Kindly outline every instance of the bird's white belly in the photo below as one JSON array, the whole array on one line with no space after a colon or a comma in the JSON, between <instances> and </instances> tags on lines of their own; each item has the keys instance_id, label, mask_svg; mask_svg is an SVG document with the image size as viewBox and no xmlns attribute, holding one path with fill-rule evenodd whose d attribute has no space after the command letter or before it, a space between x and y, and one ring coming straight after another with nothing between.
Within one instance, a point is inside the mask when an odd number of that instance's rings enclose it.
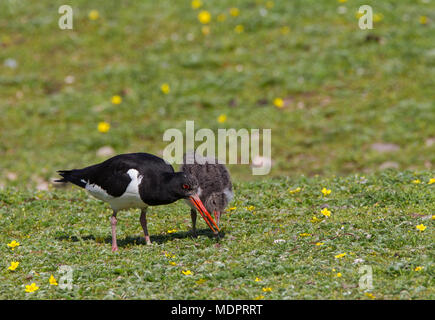
<instances>
[{"instance_id":1,"label":"bird's white belly","mask_svg":"<svg viewBox=\"0 0 435 320\"><path fill-rule=\"evenodd\" d=\"M138 192L137 194L129 193L125 192L124 194L119 197L114 197L108 201L112 208L116 211L124 209L133 208L143 208L147 206L141 199Z\"/></svg>"},{"instance_id":2,"label":"bird's white belly","mask_svg":"<svg viewBox=\"0 0 435 320\"><path fill-rule=\"evenodd\" d=\"M139 185L143 177L138 175L138 171L134 169L131 169L126 173L130 175L131 181L125 191L121 196L117 197L112 196L108 194L106 190L95 184L87 183L85 189L92 195L98 199L107 202L111 205L112 209L116 211L124 209L133 208L144 208L148 206L142 201L139 192Z\"/></svg>"}]
</instances>

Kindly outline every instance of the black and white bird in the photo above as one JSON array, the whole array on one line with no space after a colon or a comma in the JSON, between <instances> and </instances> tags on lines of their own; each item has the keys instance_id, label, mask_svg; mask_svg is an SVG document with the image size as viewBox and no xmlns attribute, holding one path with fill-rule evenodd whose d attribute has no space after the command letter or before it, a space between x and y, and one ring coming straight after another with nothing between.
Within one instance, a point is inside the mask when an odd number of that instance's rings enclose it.
<instances>
[{"instance_id":1,"label":"black and white bird","mask_svg":"<svg viewBox=\"0 0 435 320\"><path fill-rule=\"evenodd\" d=\"M57 171L63 178L55 182L70 182L85 189L96 198L109 203L113 211L111 218L112 238L112 251L118 251L116 236L117 212L124 209L135 208L141 208L140 222L142 226L147 244L151 243L147 228L146 211L148 206L162 205L172 203L180 199L186 199L197 209L213 232L217 233L219 229L216 223L205 208L197 193L199 185L195 177L184 172L175 172L172 166L159 157L146 153L129 153L115 156L103 162L82 169L64 170Z\"/></svg>"},{"instance_id":2,"label":"black and white bird","mask_svg":"<svg viewBox=\"0 0 435 320\"><path fill-rule=\"evenodd\" d=\"M183 163L180 170L190 176L194 177L199 182L198 195L208 211L213 212L218 226L219 226L220 218L221 214L227 206L232 200L234 196L231 179L229 172L224 164L218 163L218 159L207 157L203 157L193 152L188 152L183 157ZM197 209L188 202L188 204L191 208L192 230L193 234L196 235L196 227Z\"/></svg>"}]
</instances>

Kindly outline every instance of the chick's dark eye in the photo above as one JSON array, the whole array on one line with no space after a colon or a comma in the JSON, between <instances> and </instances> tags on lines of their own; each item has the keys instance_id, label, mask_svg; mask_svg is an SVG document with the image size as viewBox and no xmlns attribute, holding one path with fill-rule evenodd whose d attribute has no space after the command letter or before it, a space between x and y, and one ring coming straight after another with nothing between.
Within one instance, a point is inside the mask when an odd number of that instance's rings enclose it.
<instances>
[{"instance_id":1,"label":"chick's dark eye","mask_svg":"<svg viewBox=\"0 0 435 320\"><path fill-rule=\"evenodd\" d=\"M189 185L185 184L183 184L183 189L189 189Z\"/></svg>"}]
</instances>

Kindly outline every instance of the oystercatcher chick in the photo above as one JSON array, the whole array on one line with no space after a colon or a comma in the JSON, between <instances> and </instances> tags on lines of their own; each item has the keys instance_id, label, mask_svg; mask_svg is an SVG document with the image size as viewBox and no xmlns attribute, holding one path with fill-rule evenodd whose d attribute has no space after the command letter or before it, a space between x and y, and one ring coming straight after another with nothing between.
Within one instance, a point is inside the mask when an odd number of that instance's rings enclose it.
<instances>
[{"instance_id":1,"label":"oystercatcher chick","mask_svg":"<svg viewBox=\"0 0 435 320\"><path fill-rule=\"evenodd\" d=\"M118 251L116 236L117 213L121 210L132 208L141 208L140 222L142 226L147 245L151 243L147 228L146 212L148 206L162 205L172 203L180 199L186 199L198 210L212 231L216 234L219 229L215 222L205 208L197 193L199 184L195 177L184 172L174 172L173 167L157 156L145 153L120 154L100 163L82 169L64 170L57 171L63 178L55 182L70 182L85 189L94 197L110 204L113 211L111 218L112 240L112 251Z\"/></svg>"},{"instance_id":2,"label":"oystercatcher chick","mask_svg":"<svg viewBox=\"0 0 435 320\"><path fill-rule=\"evenodd\" d=\"M229 172L224 164L220 164L216 158L204 157L201 156L192 152L188 152L183 157L183 163L180 169L183 172L194 177L199 182L198 194L200 198L209 212L213 212L218 226L219 226L221 214L234 197L231 180ZM197 209L188 202L188 204L191 208L192 230L194 236L196 236L196 227Z\"/></svg>"}]
</instances>

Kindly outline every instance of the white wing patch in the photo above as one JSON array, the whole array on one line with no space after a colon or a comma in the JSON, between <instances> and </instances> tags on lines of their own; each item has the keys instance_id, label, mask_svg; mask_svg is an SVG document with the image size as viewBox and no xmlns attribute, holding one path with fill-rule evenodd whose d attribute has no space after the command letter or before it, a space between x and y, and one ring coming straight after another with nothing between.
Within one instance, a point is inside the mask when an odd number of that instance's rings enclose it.
<instances>
[{"instance_id":1,"label":"white wing patch","mask_svg":"<svg viewBox=\"0 0 435 320\"><path fill-rule=\"evenodd\" d=\"M108 194L106 190L95 184L89 184L89 182L86 183L86 190L92 195L98 199L108 202L114 211L131 208L144 208L148 206L140 199L139 188L139 184L141 183L143 176L140 176L138 171L135 169L129 169L126 173L130 176L131 180L124 193L119 197L114 197Z\"/></svg>"},{"instance_id":2,"label":"white wing patch","mask_svg":"<svg viewBox=\"0 0 435 320\"><path fill-rule=\"evenodd\" d=\"M96 198L107 202L111 199L113 198L113 196L109 195L106 190L103 189L99 186L95 184L90 184L88 180L86 183L85 189L92 195Z\"/></svg>"}]
</instances>

